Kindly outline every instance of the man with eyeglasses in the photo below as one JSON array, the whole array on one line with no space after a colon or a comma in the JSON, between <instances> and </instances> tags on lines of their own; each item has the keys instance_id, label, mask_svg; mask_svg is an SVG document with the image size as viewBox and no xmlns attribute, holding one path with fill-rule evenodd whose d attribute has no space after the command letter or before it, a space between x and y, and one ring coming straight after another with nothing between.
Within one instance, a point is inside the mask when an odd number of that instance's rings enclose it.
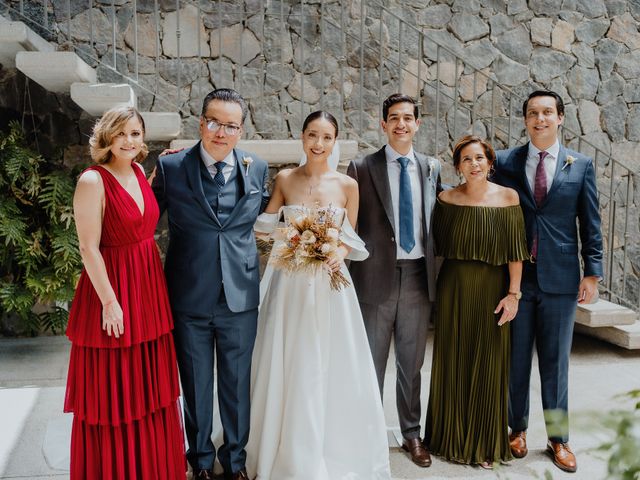
<instances>
[{"instance_id":1,"label":"man with eyeglasses","mask_svg":"<svg viewBox=\"0 0 640 480\"><path fill-rule=\"evenodd\" d=\"M268 202L267 182L268 168L267 163L252 154L235 148L242 133L242 126L247 113L247 105L241 95L230 89L216 89L204 98L200 124L201 140L192 148L159 158L152 186L161 210L168 212L169 242L165 264L165 271L175 325L174 335L183 391L185 424L189 446L187 458L192 467L195 479L212 479L216 451L211 440L213 412L213 368L215 355L220 416L224 432L224 442L217 453L227 479L246 479L244 448L248 440L251 360L256 333L259 298L259 261L253 230L256 219Z\"/></svg>"}]
</instances>

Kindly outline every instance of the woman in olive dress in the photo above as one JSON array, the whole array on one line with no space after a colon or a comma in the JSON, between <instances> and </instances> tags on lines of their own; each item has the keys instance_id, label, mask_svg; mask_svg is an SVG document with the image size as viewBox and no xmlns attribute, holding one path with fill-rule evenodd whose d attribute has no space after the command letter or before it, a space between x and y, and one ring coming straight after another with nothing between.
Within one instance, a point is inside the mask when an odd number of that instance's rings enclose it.
<instances>
[{"instance_id":1,"label":"woman in olive dress","mask_svg":"<svg viewBox=\"0 0 640 480\"><path fill-rule=\"evenodd\" d=\"M434 346L430 393L426 423L425 443L433 453L452 461L492 468L493 462L511 460L508 436L508 387L510 346L509 323L517 314L523 260L528 258L523 218L518 195L514 190L491 183L489 179L495 155L491 146L482 138L469 135L459 140L453 151L454 166L465 182L455 188L441 192L433 215L437 254L445 259L438 277Z\"/></svg>"}]
</instances>

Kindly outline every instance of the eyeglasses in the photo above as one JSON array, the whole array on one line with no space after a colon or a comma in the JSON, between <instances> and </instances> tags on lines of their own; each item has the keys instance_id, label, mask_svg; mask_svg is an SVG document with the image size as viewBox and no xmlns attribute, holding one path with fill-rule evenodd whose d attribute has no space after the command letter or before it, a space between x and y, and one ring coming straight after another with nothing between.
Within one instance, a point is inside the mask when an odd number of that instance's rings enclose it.
<instances>
[{"instance_id":1,"label":"eyeglasses","mask_svg":"<svg viewBox=\"0 0 640 480\"><path fill-rule=\"evenodd\" d=\"M221 123L215 120L209 119L203 117L206 123L207 129L212 132L216 132L222 127L224 127L224 131L227 135L232 136L236 135L241 131L241 127L233 124Z\"/></svg>"}]
</instances>

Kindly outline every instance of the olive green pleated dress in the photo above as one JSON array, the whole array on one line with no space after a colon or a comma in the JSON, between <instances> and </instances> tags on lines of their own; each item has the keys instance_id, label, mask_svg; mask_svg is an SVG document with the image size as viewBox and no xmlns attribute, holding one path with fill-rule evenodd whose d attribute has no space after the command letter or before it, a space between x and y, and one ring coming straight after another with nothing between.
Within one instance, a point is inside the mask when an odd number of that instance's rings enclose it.
<instances>
[{"instance_id":1,"label":"olive green pleated dress","mask_svg":"<svg viewBox=\"0 0 640 480\"><path fill-rule=\"evenodd\" d=\"M437 201L434 214L434 232L438 255L446 258L438 275L434 346L429 401L427 413L425 442L433 453L453 461L470 464L492 461L506 461L512 459L508 438L508 386L510 351L510 336L509 325L497 326L499 316L493 313L500 300L508 293L508 262L528 259L523 215L519 206L501 207L459 206Z\"/></svg>"}]
</instances>

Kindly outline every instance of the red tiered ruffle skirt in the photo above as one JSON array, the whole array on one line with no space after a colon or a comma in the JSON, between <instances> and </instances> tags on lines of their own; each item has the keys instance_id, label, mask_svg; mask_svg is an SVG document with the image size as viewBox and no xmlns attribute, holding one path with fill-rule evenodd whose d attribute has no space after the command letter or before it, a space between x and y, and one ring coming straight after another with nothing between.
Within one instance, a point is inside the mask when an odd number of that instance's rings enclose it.
<instances>
[{"instance_id":1,"label":"red tiered ruffle skirt","mask_svg":"<svg viewBox=\"0 0 640 480\"><path fill-rule=\"evenodd\" d=\"M178 399L179 391L175 352L171 333L167 333L157 339L123 348L103 348L72 346L64 411L74 413L71 443L71 479L103 480L184 479L186 470L182 424Z\"/></svg>"}]
</instances>

